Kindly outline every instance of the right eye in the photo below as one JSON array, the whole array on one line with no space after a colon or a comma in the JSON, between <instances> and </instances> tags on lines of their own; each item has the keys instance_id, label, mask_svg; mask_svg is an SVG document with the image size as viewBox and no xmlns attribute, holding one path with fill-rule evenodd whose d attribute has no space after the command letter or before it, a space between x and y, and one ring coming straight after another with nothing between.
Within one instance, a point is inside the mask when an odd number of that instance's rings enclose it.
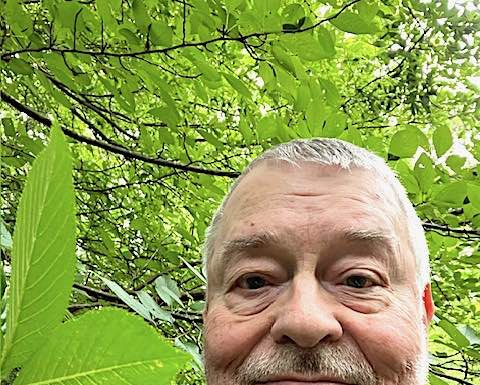
<instances>
[{"instance_id":1,"label":"right eye","mask_svg":"<svg viewBox=\"0 0 480 385\"><path fill-rule=\"evenodd\" d=\"M268 281L264 278L258 275L248 275L243 277L239 279L239 285L242 289L251 290L257 290L262 288L266 286Z\"/></svg>"}]
</instances>

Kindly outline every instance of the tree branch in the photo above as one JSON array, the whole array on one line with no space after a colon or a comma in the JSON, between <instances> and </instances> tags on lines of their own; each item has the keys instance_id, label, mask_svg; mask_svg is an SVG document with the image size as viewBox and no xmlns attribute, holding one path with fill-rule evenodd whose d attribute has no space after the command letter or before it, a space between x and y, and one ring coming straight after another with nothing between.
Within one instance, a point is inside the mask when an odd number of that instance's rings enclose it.
<instances>
[{"instance_id":1,"label":"tree branch","mask_svg":"<svg viewBox=\"0 0 480 385\"><path fill-rule=\"evenodd\" d=\"M101 56L114 57L132 57L137 58L141 56L153 54L165 54L169 52L189 47L206 47L212 43L223 42L239 42L244 46L248 39L257 38L263 38L272 35L299 33L311 30L338 17L342 12L362 0L354 0L345 4L334 14L320 20L316 23L310 26L292 31L275 30L271 31L258 32L232 37L222 35L205 41L197 42L185 42L169 47L159 49L136 51L138 52L117 52L107 51L103 49L99 51L93 51L74 49L69 48L65 49L54 47L52 43L48 46L35 48L29 48L8 52L1 55L1 60L8 60L16 55L31 52L43 52L48 51L50 52L83 54L97 57Z\"/></svg>"},{"instance_id":2,"label":"tree branch","mask_svg":"<svg viewBox=\"0 0 480 385\"><path fill-rule=\"evenodd\" d=\"M24 113L31 118L44 125L51 128L52 123L50 119L40 114L29 107L22 104L12 97L1 90L1 99L13 107L20 112Z\"/></svg>"},{"instance_id":3,"label":"tree branch","mask_svg":"<svg viewBox=\"0 0 480 385\"><path fill-rule=\"evenodd\" d=\"M221 176L233 178L240 176L238 172L211 169L207 169L158 158L154 158L128 149L117 144L108 143L84 136L64 127L62 129L65 135L79 142L88 144L105 150L111 153L117 154L129 159L134 159L164 167L168 167L182 171L217 176ZM1 90L1 98L17 110L24 113L38 122L48 127L52 127L52 121L48 118L40 114L29 107L24 105Z\"/></svg>"},{"instance_id":4,"label":"tree branch","mask_svg":"<svg viewBox=\"0 0 480 385\"><path fill-rule=\"evenodd\" d=\"M452 376L436 371L430 371L434 374L439 377L445 378L456 382L460 384L467 385L474 385L472 382L468 381Z\"/></svg>"},{"instance_id":5,"label":"tree branch","mask_svg":"<svg viewBox=\"0 0 480 385\"><path fill-rule=\"evenodd\" d=\"M473 230L458 228L452 228L446 225L441 225L429 222L423 222L423 227L426 231L431 230L436 230L444 232L450 235L450 233L466 235L468 237L473 236L474 238L479 237L480 237L480 230Z\"/></svg>"},{"instance_id":6,"label":"tree branch","mask_svg":"<svg viewBox=\"0 0 480 385\"><path fill-rule=\"evenodd\" d=\"M122 301L116 296L98 289L93 288L86 285L79 284L74 282L73 287L74 288L84 292L90 296L95 298L98 299L102 299L110 302L114 302L117 303Z\"/></svg>"}]
</instances>

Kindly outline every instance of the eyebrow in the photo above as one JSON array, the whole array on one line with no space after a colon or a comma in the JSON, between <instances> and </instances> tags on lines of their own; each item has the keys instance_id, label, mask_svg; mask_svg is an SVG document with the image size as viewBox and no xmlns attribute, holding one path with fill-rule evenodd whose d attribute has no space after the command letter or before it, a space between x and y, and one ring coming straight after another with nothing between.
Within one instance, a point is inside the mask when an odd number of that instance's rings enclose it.
<instances>
[{"instance_id":1,"label":"eyebrow","mask_svg":"<svg viewBox=\"0 0 480 385\"><path fill-rule=\"evenodd\" d=\"M365 229L350 229L346 228L348 229L343 229L341 233L343 238L344 238L348 241L355 242L364 242L373 243L377 247L386 248L388 252L395 254L398 247L398 242L397 238L382 231L377 230Z\"/></svg>"},{"instance_id":2,"label":"eyebrow","mask_svg":"<svg viewBox=\"0 0 480 385\"><path fill-rule=\"evenodd\" d=\"M241 237L231 240L223 242L223 247L220 256L221 266L225 267L232 257L248 250L264 247L268 245L274 244L278 244L280 242L280 238L275 234L271 232L263 232Z\"/></svg>"},{"instance_id":3,"label":"eyebrow","mask_svg":"<svg viewBox=\"0 0 480 385\"><path fill-rule=\"evenodd\" d=\"M223 247L220 254L220 264L224 269L236 257L249 250L265 247L269 245L281 245L285 239L274 233L265 231L223 242ZM397 238L380 230L366 229L340 228L335 231L339 237L354 243L366 243L371 244L374 248L384 249L387 253L396 255L398 248L398 242Z\"/></svg>"}]
</instances>

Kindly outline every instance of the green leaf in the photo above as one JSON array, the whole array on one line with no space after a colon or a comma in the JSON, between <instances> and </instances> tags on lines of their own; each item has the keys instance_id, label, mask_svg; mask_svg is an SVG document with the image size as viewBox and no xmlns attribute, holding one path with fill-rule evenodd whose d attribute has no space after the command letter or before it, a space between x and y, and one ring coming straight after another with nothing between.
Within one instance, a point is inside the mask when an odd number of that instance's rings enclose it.
<instances>
[{"instance_id":1,"label":"green leaf","mask_svg":"<svg viewBox=\"0 0 480 385\"><path fill-rule=\"evenodd\" d=\"M324 27L319 27L318 36L310 32L310 31L297 34L288 34L282 37L282 41L289 50L300 58L305 61L315 61L333 57L335 54L334 44L329 32ZM283 65L280 60L286 61L281 57L277 58L278 52L276 57L279 62ZM293 63L289 66L294 70Z\"/></svg>"},{"instance_id":2,"label":"green leaf","mask_svg":"<svg viewBox=\"0 0 480 385\"><path fill-rule=\"evenodd\" d=\"M415 164L414 170L414 174L423 192L427 192L432 186L436 175L431 159L423 152Z\"/></svg>"},{"instance_id":3,"label":"green leaf","mask_svg":"<svg viewBox=\"0 0 480 385\"><path fill-rule=\"evenodd\" d=\"M174 129L180 120L180 118L176 110L169 107L163 106L165 107L156 107L148 111L149 114L161 120L161 121L166 123L170 128Z\"/></svg>"},{"instance_id":4,"label":"green leaf","mask_svg":"<svg viewBox=\"0 0 480 385\"><path fill-rule=\"evenodd\" d=\"M147 26L151 23L151 20L144 2L143 0L134 0L132 6L133 13L135 21L135 23L140 30L146 30Z\"/></svg>"},{"instance_id":5,"label":"green leaf","mask_svg":"<svg viewBox=\"0 0 480 385\"><path fill-rule=\"evenodd\" d=\"M93 311L65 323L52 332L48 340L36 353L20 373L13 385L43 385L50 384L73 385L109 384L118 384L143 385L148 384L169 385L177 370L187 361L187 356L172 347L150 326L138 317L118 309L107 308L97 311Z\"/></svg>"},{"instance_id":6,"label":"green leaf","mask_svg":"<svg viewBox=\"0 0 480 385\"><path fill-rule=\"evenodd\" d=\"M305 17L305 11L302 6L302 5L296 3L294 4L290 4L285 6L281 13L284 21L289 23L296 24L297 24L298 20Z\"/></svg>"},{"instance_id":7,"label":"green leaf","mask_svg":"<svg viewBox=\"0 0 480 385\"><path fill-rule=\"evenodd\" d=\"M429 385L449 385L447 382L440 378L436 375L432 373L429 373L428 379L429 381Z\"/></svg>"},{"instance_id":8,"label":"green leaf","mask_svg":"<svg viewBox=\"0 0 480 385\"><path fill-rule=\"evenodd\" d=\"M401 158L405 158L412 157L415 153L419 145L418 141L418 137L409 130L403 130L395 133L392 138L390 143L389 152L391 154L397 156Z\"/></svg>"},{"instance_id":9,"label":"green leaf","mask_svg":"<svg viewBox=\"0 0 480 385\"><path fill-rule=\"evenodd\" d=\"M244 83L244 82L237 78L237 77L227 73L223 73L223 75L227 81L239 94L244 96L248 98L251 98L251 93L250 91Z\"/></svg>"},{"instance_id":10,"label":"green leaf","mask_svg":"<svg viewBox=\"0 0 480 385\"><path fill-rule=\"evenodd\" d=\"M302 83L297 89L294 107L296 111L300 112L304 112L311 102L310 92L308 86L308 84Z\"/></svg>"},{"instance_id":11,"label":"green leaf","mask_svg":"<svg viewBox=\"0 0 480 385\"><path fill-rule=\"evenodd\" d=\"M74 278L75 262L75 220L74 197L72 178L72 162L67 144L60 128L54 127L51 132L51 142L35 161L26 182L17 213L17 220L13 237L11 293L8 305L7 330L2 353L2 372L6 373L13 368L22 365L36 348L41 345L47 332L57 325L64 316Z\"/></svg>"},{"instance_id":12,"label":"green leaf","mask_svg":"<svg viewBox=\"0 0 480 385\"><path fill-rule=\"evenodd\" d=\"M468 197L473 206L479 210L480 210L480 185L475 184L473 183L469 183L467 187L468 195Z\"/></svg>"},{"instance_id":13,"label":"green leaf","mask_svg":"<svg viewBox=\"0 0 480 385\"><path fill-rule=\"evenodd\" d=\"M200 72L210 81L215 82L221 80L219 72L209 64L201 54L193 50L184 50L183 53L186 58L195 65Z\"/></svg>"},{"instance_id":14,"label":"green leaf","mask_svg":"<svg viewBox=\"0 0 480 385\"><path fill-rule=\"evenodd\" d=\"M244 140L247 145L250 145L254 139L254 134L251 128L250 128L245 116L241 116L239 124L239 130Z\"/></svg>"},{"instance_id":15,"label":"green leaf","mask_svg":"<svg viewBox=\"0 0 480 385\"><path fill-rule=\"evenodd\" d=\"M207 284L207 281L203 274L194 267L185 259L181 256L179 256L179 258L189 269L195 275L205 284Z\"/></svg>"},{"instance_id":16,"label":"green leaf","mask_svg":"<svg viewBox=\"0 0 480 385\"><path fill-rule=\"evenodd\" d=\"M10 137L14 137L15 135L15 128L13 122L11 118L2 118L2 126L3 124L5 134Z\"/></svg>"},{"instance_id":17,"label":"green leaf","mask_svg":"<svg viewBox=\"0 0 480 385\"><path fill-rule=\"evenodd\" d=\"M155 281L155 288L158 294L162 300L170 306L175 300L180 306L184 306L180 298L180 293L177 285L175 281L168 276L159 276Z\"/></svg>"},{"instance_id":18,"label":"green leaf","mask_svg":"<svg viewBox=\"0 0 480 385\"><path fill-rule=\"evenodd\" d=\"M456 181L458 182L453 182L447 185L435 195L435 200L449 204L454 207L458 207L462 205L464 200L467 195L467 185L462 181Z\"/></svg>"},{"instance_id":19,"label":"green leaf","mask_svg":"<svg viewBox=\"0 0 480 385\"><path fill-rule=\"evenodd\" d=\"M446 124L442 124L434 131L433 136L433 142L436 152L437 156L440 157L450 149L453 143L452 139L452 135L450 129Z\"/></svg>"},{"instance_id":20,"label":"green leaf","mask_svg":"<svg viewBox=\"0 0 480 385\"><path fill-rule=\"evenodd\" d=\"M324 126L322 130L322 135L326 137L337 137L345 130L346 126L346 118L344 113L338 112L333 112L326 116Z\"/></svg>"},{"instance_id":21,"label":"green leaf","mask_svg":"<svg viewBox=\"0 0 480 385\"><path fill-rule=\"evenodd\" d=\"M319 79L319 81L322 87L326 92L326 99L328 103L332 106L336 108L340 105L342 100L340 95L334 83L332 82L327 79Z\"/></svg>"},{"instance_id":22,"label":"green leaf","mask_svg":"<svg viewBox=\"0 0 480 385\"><path fill-rule=\"evenodd\" d=\"M413 174L412 170L409 167L404 160L400 160L396 162L395 169L399 177L402 184L406 189L408 193L413 194L418 194L420 191L417 180Z\"/></svg>"},{"instance_id":23,"label":"green leaf","mask_svg":"<svg viewBox=\"0 0 480 385\"><path fill-rule=\"evenodd\" d=\"M259 63L258 72L260 76L263 80L265 84L275 80L275 76L272 67L268 62L264 61L263 61Z\"/></svg>"},{"instance_id":24,"label":"green leaf","mask_svg":"<svg viewBox=\"0 0 480 385\"><path fill-rule=\"evenodd\" d=\"M329 58L334 57L336 52L335 48L335 44L333 36L335 36L331 32L324 27L320 26L316 30L321 48L320 51L323 58Z\"/></svg>"},{"instance_id":25,"label":"green leaf","mask_svg":"<svg viewBox=\"0 0 480 385\"><path fill-rule=\"evenodd\" d=\"M197 345L187 341L183 342L178 338L179 337L175 338L175 346L180 348L189 354L193 359L195 363L199 369L203 368L203 363L201 355L199 352L199 348Z\"/></svg>"},{"instance_id":26,"label":"green leaf","mask_svg":"<svg viewBox=\"0 0 480 385\"><path fill-rule=\"evenodd\" d=\"M29 75L33 73L33 70L29 63L28 63L22 59L16 58L12 58L8 61L8 65L11 70L18 74L25 75Z\"/></svg>"},{"instance_id":27,"label":"green leaf","mask_svg":"<svg viewBox=\"0 0 480 385\"><path fill-rule=\"evenodd\" d=\"M70 1L66 1L64 2L60 2L56 4L56 9L54 13L54 16L58 24L57 25L67 28L72 31L73 31L75 25L76 15L78 14L76 29L78 34L79 24L79 18L81 21L81 16L80 12L84 10L78 2ZM108 7L108 1L97 1L96 4L97 9L101 17L102 15L102 11ZM105 4L105 8L101 6ZM111 15L109 19L112 19Z\"/></svg>"},{"instance_id":28,"label":"green leaf","mask_svg":"<svg viewBox=\"0 0 480 385\"><path fill-rule=\"evenodd\" d=\"M286 70L295 76L296 74L295 68L291 58L284 50L277 46L273 46L271 50L272 54L277 62Z\"/></svg>"},{"instance_id":29,"label":"green leaf","mask_svg":"<svg viewBox=\"0 0 480 385\"><path fill-rule=\"evenodd\" d=\"M31 16L23 9L22 2L17 0L7 0L4 9L2 9L2 15L5 15L8 23L10 27L13 31L16 38L25 36L29 36L32 31L33 27Z\"/></svg>"},{"instance_id":30,"label":"green leaf","mask_svg":"<svg viewBox=\"0 0 480 385\"><path fill-rule=\"evenodd\" d=\"M142 303L137 300L131 295L124 290L121 286L114 282L104 277L100 277L103 282L108 286L111 291L117 295L119 299L120 299L133 310L147 320L152 321L149 311L142 305Z\"/></svg>"},{"instance_id":31,"label":"green leaf","mask_svg":"<svg viewBox=\"0 0 480 385\"><path fill-rule=\"evenodd\" d=\"M171 28L165 23L161 21L157 20L151 24L150 35L151 40L154 45L158 46L169 47L172 43L173 33Z\"/></svg>"},{"instance_id":32,"label":"green leaf","mask_svg":"<svg viewBox=\"0 0 480 385\"><path fill-rule=\"evenodd\" d=\"M205 130L201 129L197 129L197 130L202 136L206 140L217 148L223 148L224 146L222 142L213 134Z\"/></svg>"},{"instance_id":33,"label":"green leaf","mask_svg":"<svg viewBox=\"0 0 480 385\"><path fill-rule=\"evenodd\" d=\"M168 322L173 324L174 320L170 312L162 309L155 301L146 291L143 290L139 292L138 291L137 295L142 304L151 314L152 318L157 319Z\"/></svg>"},{"instance_id":34,"label":"green leaf","mask_svg":"<svg viewBox=\"0 0 480 385\"><path fill-rule=\"evenodd\" d=\"M476 344L480 345L480 338L478 333L471 327L467 325L457 325L457 329L469 340L470 344L471 345Z\"/></svg>"},{"instance_id":35,"label":"green leaf","mask_svg":"<svg viewBox=\"0 0 480 385\"><path fill-rule=\"evenodd\" d=\"M76 84L71 71L65 63L64 58L60 54L56 53L50 53L46 55L44 59L49 69L52 73L56 79L65 84L69 88L74 90L77 88L77 84Z\"/></svg>"},{"instance_id":36,"label":"green leaf","mask_svg":"<svg viewBox=\"0 0 480 385\"><path fill-rule=\"evenodd\" d=\"M136 34L129 29L127 28L120 28L118 31L120 35L122 35L129 44L133 47L140 47L142 43L141 39L138 38Z\"/></svg>"},{"instance_id":37,"label":"green leaf","mask_svg":"<svg viewBox=\"0 0 480 385\"><path fill-rule=\"evenodd\" d=\"M462 168L466 161L466 158L462 157L458 155L452 155L447 158L446 163L454 172L459 173L462 171Z\"/></svg>"},{"instance_id":38,"label":"green leaf","mask_svg":"<svg viewBox=\"0 0 480 385\"><path fill-rule=\"evenodd\" d=\"M103 22L106 26L115 26L116 24L115 20L112 15L112 11L110 3L110 1L96 1L95 5L96 5L98 13L101 18ZM63 4L76 4L73 2L66 2Z\"/></svg>"},{"instance_id":39,"label":"green leaf","mask_svg":"<svg viewBox=\"0 0 480 385\"><path fill-rule=\"evenodd\" d=\"M439 321L438 325L448 334L458 347L463 348L467 347L470 345L470 341L457 329L457 327L448 321L444 319L443 319Z\"/></svg>"},{"instance_id":40,"label":"green leaf","mask_svg":"<svg viewBox=\"0 0 480 385\"><path fill-rule=\"evenodd\" d=\"M337 17L330 21L330 23L339 29L345 32L356 34L369 34L374 33L380 31L372 19L365 19L359 14L353 12L349 10L345 10Z\"/></svg>"}]
</instances>

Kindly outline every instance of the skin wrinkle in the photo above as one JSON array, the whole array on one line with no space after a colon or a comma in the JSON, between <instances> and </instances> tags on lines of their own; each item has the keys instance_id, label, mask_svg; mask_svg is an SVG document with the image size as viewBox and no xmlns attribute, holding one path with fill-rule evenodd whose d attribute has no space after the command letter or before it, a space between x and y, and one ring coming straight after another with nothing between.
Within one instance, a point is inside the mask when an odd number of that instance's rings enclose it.
<instances>
[{"instance_id":1,"label":"skin wrinkle","mask_svg":"<svg viewBox=\"0 0 480 385\"><path fill-rule=\"evenodd\" d=\"M277 235L271 232L260 232L237 238L229 241L225 241L221 250L221 254L219 263L222 268L227 268L232 259L243 252L247 252L251 249L257 249L263 247L267 247L273 244L282 243L283 238L296 235L288 233L281 235ZM347 228L343 229L339 228L333 232L340 234L346 241L357 242L364 241L388 249L389 253L396 257L398 254L398 241L394 235L386 234L380 229L364 229L360 230Z\"/></svg>"},{"instance_id":2,"label":"skin wrinkle","mask_svg":"<svg viewBox=\"0 0 480 385\"><path fill-rule=\"evenodd\" d=\"M398 206L390 204L392 192L388 186L381 187L370 178L368 171L354 170L349 173L336 173L334 179L322 175L318 166L303 167L290 175L288 167L273 170L260 165L245 177L227 204L217 240L216 253L209 261L208 304L205 314L205 357L208 385L254 385L274 374L283 375L293 372L309 375L308 369L298 367L298 356L312 368L317 359L325 361L316 370L358 385L424 385L426 350L425 325L429 319L416 289L414 256L409 252L407 233ZM256 296L229 285L248 271L255 271L273 279ZM370 290L356 291L342 284L344 270L379 275L379 285ZM360 381L360 371L366 374L366 368L356 369L352 361L371 368L373 375ZM284 365L267 374L261 371L273 369L282 354ZM349 353L345 350L336 356L333 349L349 349L355 358L345 359ZM296 185L298 194L290 194L292 184ZM262 231L274 236L263 238ZM316 356L315 349L324 352ZM303 185L306 193L300 194Z\"/></svg>"},{"instance_id":3,"label":"skin wrinkle","mask_svg":"<svg viewBox=\"0 0 480 385\"><path fill-rule=\"evenodd\" d=\"M287 208L290 202L288 199L285 201L284 197L297 197L305 195L298 192L289 192L285 194L272 194L272 199L268 202L269 206L274 207L278 204L287 204ZM247 215L255 213L256 209L254 204L256 195L252 194L244 198L245 202L244 207L248 208L245 210ZM331 198L335 194L321 194L309 192L308 197L325 198ZM364 197L355 197L347 194L346 198L354 202L360 202L366 204L368 204ZM379 194L376 193L372 194L367 194L368 196L372 196L374 200L379 200L380 198ZM384 199L387 199L387 206L392 204L392 199L388 199L390 196L384 196ZM217 245L216 249L224 250L222 246L221 245ZM224 239L223 233L219 235L218 239ZM236 217L235 213L231 213L231 217ZM322 213L321 211L316 214L320 217ZM311 207L307 206L306 208L307 210ZM373 210L375 208L370 208Z\"/></svg>"}]
</instances>

